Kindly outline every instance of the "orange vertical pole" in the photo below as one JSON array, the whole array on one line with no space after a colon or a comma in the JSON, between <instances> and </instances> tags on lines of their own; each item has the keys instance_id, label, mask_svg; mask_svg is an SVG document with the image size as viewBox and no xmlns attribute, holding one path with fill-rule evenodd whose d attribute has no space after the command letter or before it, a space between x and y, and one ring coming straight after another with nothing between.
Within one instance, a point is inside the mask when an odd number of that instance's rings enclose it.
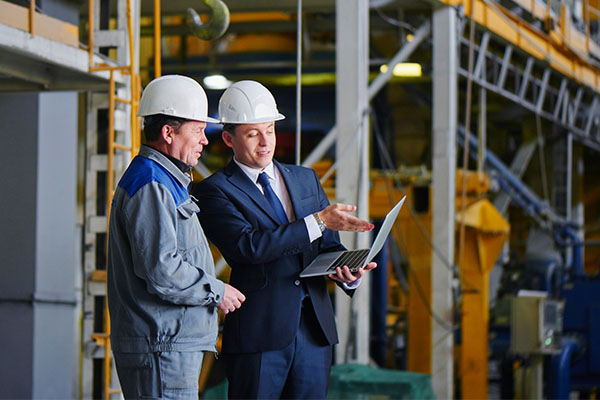
<instances>
[{"instance_id":1,"label":"orange vertical pole","mask_svg":"<svg viewBox=\"0 0 600 400\"><path fill-rule=\"evenodd\" d=\"M155 77L159 77L162 73L161 68L161 45L160 41L161 35L161 7L160 0L154 0L154 56Z\"/></svg>"},{"instance_id":2,"label":"orange vertical pole","mask_svg":"<svg viewBox=\"0 0 600 400\"><path fill-rule=\"evenodd\" d=\"M133 33L133 20L131 0L127 0L127 7L128 29L129 41L130 63L130 71L129 69L130 78L131 116L130 122L131 126L131 157L133 158L136 153L136 143L133 142L136 140L136 126L137 120L136 99L136 86L135 59L135 49Z\"/></svg>"},{"instance_id":3,"label":"orange vertical pole","mask_svg":"<svg viewBox=\"0 0 600 400\"><path fill-rule=\"evenodd\" d=\"M115 89L114 70L110 69L109 94L109 105L108 116L109 120L108 133L107 176L107 206L106 210L107 224L107 252L108 250L108 240L109 224L114 185L114 171L115 132L114 125L115 101ZM108 300L106 297L104 313L104 330L106 335L105 342L105 356L103 361L104 381L104 396L105 400L110 400L111 366L110 323L108 305Z\"/></svg>"},{"instance_id":4,"label":"orange vertical pole","mask_svg":"<svg viewBox=\"0 0 600 400\"><path fill-rule=\"evenodd\" d=\"M110 69L109 94L108 126L108 147L107 164L108 162L107 171L107 209L106 213L107 217L107 234L108 232L108 221L111 209L111 205L113 196L114 182L114 172L113 174L114 164L115 138L114 120L115 106L115 89L114 70Z\"/></svg>"},{"instance_id":5,"label":"orange vertical pole","mask_svg":"<svg viewBox=\"0 0 600 400\"><path fill-rule=\"evenodd\" d=\"M88 44L89 66L90 70L93 66L93 42L94 20L93 12L94 10L94 0L88 0Z\"/></svg>"},{"instance_id":6,"label":"orange vertical pole","mask_svg":"<svg viewBox=\"0 0 600 400\"><path fill-rule=\"evenodd\" d=\"M29 33L32 35L34 35L34 29L35 9L35 0L30 0L29 15Z\"/></svg>"}]
</instances>

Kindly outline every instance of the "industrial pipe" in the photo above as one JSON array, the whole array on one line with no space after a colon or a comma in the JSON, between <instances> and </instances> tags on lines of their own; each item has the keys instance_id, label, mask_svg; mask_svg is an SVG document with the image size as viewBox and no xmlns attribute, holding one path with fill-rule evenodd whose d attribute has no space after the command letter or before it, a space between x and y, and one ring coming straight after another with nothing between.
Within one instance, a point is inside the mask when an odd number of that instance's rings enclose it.
<instances>
[{"instance_id":1,"label":"industrial pipe","mask_svg":"<svg viewBox=\"0 0 600 400\"><path fill-rule=\"evenodd\" d=\"M552 383L550 387L552 393L549 393L549 398L569 400L570 382L570 365L573 354L581 348L580 344L572 338L564 338L561 354L552 356L551 364Z\"/></svg>"},{"instance_id":2,"label":"industrial pipe","mask_svg":"<svg viewBox=\"0 0 600 400\"><path fill-rule=\"evenodd\" d=\"M583 242L573 230L568 225L554 230L554 238L557 243L562 246L573 246L573 252L572 263L569 267L575 270L576 275L581 276L585 275L583 264L584 263L583 256Z\"/></svg>"},{"instance_id":3,"label":"industrial pipe","mask_svg":"<svg viewBox=\"0 0 600 400\"><path fill-rule=\"evenodd\" d=\"M488 163L501 174L501 179L506 181L506 183L520 195L526 202L525 210L529 213L533 212L538 215L547 215L553 223L564 223L565 221L555 213L547 203L542 200L534 193L511 172L497 156L491 152L486 152L486 162ZM464 127L459 126L457 130L458 131L457 140L460 145L464 146ZM470 134L469 145L475 149L477 148L477 139ZM501 186L503 186L501 181Z\"/></svg>"}]
</instances>

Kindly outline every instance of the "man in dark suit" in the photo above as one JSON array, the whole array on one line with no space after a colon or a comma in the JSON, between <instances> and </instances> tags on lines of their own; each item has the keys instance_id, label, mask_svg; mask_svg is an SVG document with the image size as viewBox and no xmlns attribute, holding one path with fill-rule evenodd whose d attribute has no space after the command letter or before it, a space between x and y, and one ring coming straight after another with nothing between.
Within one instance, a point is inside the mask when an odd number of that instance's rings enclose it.
<instances>
[{"instance_id":1,"label":"man in dark suit","mask_svg":"<svg viewBox=\"0 0 600 400\"><path fill-rule=\"evenodd\" d=\"M325 398L332 359L332 346L338 342L333 309L323 277L300 279L299 274L319 253L343 249L337 230L370 231L374 226L347 213L355 210L355 206L338 204L330 205L315 172L307 168L279 163L273 159L276 144L275 121L285 118L278 111L272 95L263 85L253 81L239 81L226 90L219 101L219 119L224 124L222 138L227 146L233 149L234 158L228 165L194 187L193 194L198 200L200 221L207 236L219 249L232 269L230 283L246 295L245 305L225 319L222 352L225 358L230 398ZM345 266L329 276L351 296L364 272L376 267L376 263L371 263L353 274Z\"/></svg>"}]
</instances>

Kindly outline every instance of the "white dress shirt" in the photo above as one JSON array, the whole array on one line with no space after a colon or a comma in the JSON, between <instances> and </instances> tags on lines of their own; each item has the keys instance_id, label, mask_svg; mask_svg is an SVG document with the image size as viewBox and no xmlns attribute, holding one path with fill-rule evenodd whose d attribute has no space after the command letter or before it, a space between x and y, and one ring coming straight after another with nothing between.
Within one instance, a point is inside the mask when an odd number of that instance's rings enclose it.
<instances>
[{"instance_id":1,"label":"white dress shirt","mask_svg":"<svg viewBox=\"0 0 600 400\"><path fill-rule=\"evenodd\" d=\"M274 192L280 201L289 220L291 222L296 220L290 198L283 178L278 168L275 168L273 161L262 170L250 167L239 162L234 158L233 160L264 195L263 187L258 182L258 177L260 173L265 172L269 178L269 182ZM303 218L309 235L311 243L323 235L315 219L312 214ZM355 289L359 286L361 279L358 279L350 284L342 283L345 289Z\"/></svg>"},{"instance_id":2,"label":"white dress shirt","mask_svg":"<svg viewBox=\"0 0 600 400\"><path fill-rule=\"evenodd\" d=\"M258 177L260 173L265 172L269 178L269 182L274 192L280 201L288 218L291 223L296 220L291 202L285 183L281 174L272 162L262 170L256 169L245 165L239 162L234 157L234 161L257 187L264 195L262 186L258 182ZM311 243L322 236L322 233L315 219L312 214L304 217L304 220L309 236Z\"/></svg>"}]
</instances>

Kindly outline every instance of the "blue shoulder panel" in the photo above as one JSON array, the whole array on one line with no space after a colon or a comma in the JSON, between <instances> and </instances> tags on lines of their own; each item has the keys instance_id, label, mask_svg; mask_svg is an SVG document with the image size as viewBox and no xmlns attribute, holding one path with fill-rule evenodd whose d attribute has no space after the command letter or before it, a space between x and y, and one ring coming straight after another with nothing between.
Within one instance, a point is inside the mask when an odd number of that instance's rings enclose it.
<instances>
[{"instance_id":1,"label":"blue shoulder panel","mask_svg":"<svg viewBox=\"0 0 600 400\"><path fill-rule=\"evenodd\" d=\"M144 157L136 156L132 161L126 171L119 183L120 187L127 191L130 197L133 197L136 192L147 184L153 182L157 182L165 186L173 197L177 207L189 197L187 190L165 169L161 165L156 162Z\"/></svg>"}]
</instances>

